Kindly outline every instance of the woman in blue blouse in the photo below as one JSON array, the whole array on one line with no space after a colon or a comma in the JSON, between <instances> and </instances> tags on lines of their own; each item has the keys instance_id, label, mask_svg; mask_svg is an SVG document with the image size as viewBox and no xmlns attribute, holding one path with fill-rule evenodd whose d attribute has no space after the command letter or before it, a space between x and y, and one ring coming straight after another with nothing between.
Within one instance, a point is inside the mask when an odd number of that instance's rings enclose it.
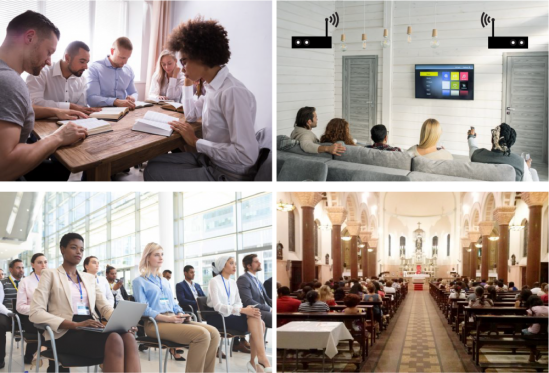
<instances>
[{"instance_id":1,"label":"woman in blue blouse","mask_svg":"<svg viewBox=\"0 0 549 373\"><path fill-rule=\"evenodd\" d=\"M157 321L160 338L182 344L189 344L190 348L185 372L214 372L215 368L216 353L220 340L220 335L216 328L205 324L190 321L190 315L186 314L175 302L168 281L162 277L160 269L163 262L163 250L161 246L155 243L149 243L145 248L139 266L141 275L133 280L133 293L136 301L142 303L148 303L144 316L152 317ZM153 322L147 321L145 325L145 333L151 337L157 337ZM177 360L184 360L172 349L171 352Z\"/></svg>"}]
</instances>

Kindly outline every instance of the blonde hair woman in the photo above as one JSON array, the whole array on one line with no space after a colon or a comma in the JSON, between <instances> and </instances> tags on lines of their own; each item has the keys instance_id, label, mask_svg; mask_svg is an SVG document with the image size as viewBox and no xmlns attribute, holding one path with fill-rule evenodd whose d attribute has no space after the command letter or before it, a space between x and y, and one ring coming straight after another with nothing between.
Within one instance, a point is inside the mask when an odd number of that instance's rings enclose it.
<instances>
[{"instance_id":1,"label":"blonde hair woman","mask_svg":"<svg viewBox=\"0 0 549 373\"><path fill-rule=\"evenodd\" d=\"M423 156L424 157L435 160L452 160L453 158L450 152L449 152L442 147L437 149L437 143L441 137L442 131L440 123L435 119L427 119L422 126L420 136L420 141L418 145L415 145L408 149L408 154L415 157Z\"/></svg>"},{"instance_id":2,"label":"blonde hair woman","mask_svg":"<svg viewBox=\"0 0 549 373\"><path fill-rule=\"evenodd\" d=\"M160 269L163 262L163 250L161 246L155 243L148 243L144 249L139 266L140 276L133 280L133 290L135 301L148 304L143 316L152 317L156 320L160 334L160 338L182 344L190 344L188 359L186 366L186 372L214 372L217 347L220 341L220 335L215 327L190 321L190 315L184 313L180 306L174 302L174 298L168 281L162 277ZM151 321L145 321L145 333L151 337L157 337L154 325ZM176 360L181 361L186 360L178 354L172 348L170 351Z\"/></svg>"},{"instance_id":3,"label":"blonde hair woman","mask_svg":"<svg viewBox=\"0 0 549 373\"><path fill-rule=\"evenodd\" d=\"M337 305L334 299L331 288L328 285L324 285L320 287L319 292L319 300L326 303L330 306L334 306Z\"/></svg>"},{"instance_id":4,"label":"blonde hair woman","mask_svg":"<svg viewBox=\"0 0 549 373\"><path fill-rule=\"evenodd\" d=\"M181 101L182 91L184 83L184 75L181 70L181 68L177 66L177 60L175 54L168 50L163 50L158 58L156 71L153 75L149 92L149 99L160 100L173 100L179 102Z\"/></svg>"}]
</instances>

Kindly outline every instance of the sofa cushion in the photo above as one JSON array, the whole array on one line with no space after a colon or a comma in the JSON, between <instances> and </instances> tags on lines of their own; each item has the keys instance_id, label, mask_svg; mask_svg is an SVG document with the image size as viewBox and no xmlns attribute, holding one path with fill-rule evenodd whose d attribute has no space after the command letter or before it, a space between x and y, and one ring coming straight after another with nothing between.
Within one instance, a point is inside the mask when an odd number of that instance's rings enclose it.
<instances>
[{"instance_id":1,"label":"sofa cushion","mask_svg":"<svg viewBox=\"0 0 549 373\"><path fill-rule=\"evenodd\" d=\"M346 151L340 156L334 156L334 160L363 164L373 165L377 166L410 171L411 169L411 156L404 152L399 152L383 151L375 149L371 149L360 146L346 146Z\"/></svg>"},{"instance_id":2,"label":"sofa cushion","mask_svg":"<svg viewBox=\"0 0 549 373\"><path fill-rule=\"evenodd\" d=\"M411 181L469 181L467 182L476 181L480 180L475 180L464 178L459 177L442 175L438 174L433 174L421 172L414 171L407 174Z\"/></svg>"},{"instance_id":3,"label":"sofa cushion","mask_svg":"<svg viewBox=\"0 0 549 373\"><path fill-rule=\"evenodd\" d=\"M409 181L407 175L409 171L384 167L374 166L348 162L340 162L335 160L326 162L328 169L328 174L327 181Z\"/></svg>"},{"instance_id":4,"label":"sofa cushion","mask_svg":"<svg viewBox=\"0 0 549 373\"><path fill-rule=\"evenodd\" d=\"M294 159L289 161L285 161L276 180L277 183L301 183L305 180L309 179L316 183L325 183L328 172L328 168L325 163L312 161L306 157L302 157L299 159Z\"/></svg>"},{"instance_id":5,"label":"sofa cushion","mask_svg":"<svg viewBox=\"0 0 549 373\"><path fill-rule=\"evenodd\" d=\"M284 135L277 135L277 147L278 153L285 152L308 156L328 159L332 159L333 156L329 153L307 153L303 151L297 140L292 140L288 137ZM329 146L333 144L329 143L326 143L318 145L327 145Z\"/></svg>"},{"instance_id":6,"label":"sofa cushion","mask_svg":"<svg viewBox=\"0 0 549 373\"><path fill-rule=\"evenodd\" d=\"M412 160L412 171L416 171L433 174L440 175L485 181L515 181L515 171L513 167L509 165L497 164L486 164L469 162L454 160L432 160L421 157L414 157Z\"/></svg>"}]
</instances>

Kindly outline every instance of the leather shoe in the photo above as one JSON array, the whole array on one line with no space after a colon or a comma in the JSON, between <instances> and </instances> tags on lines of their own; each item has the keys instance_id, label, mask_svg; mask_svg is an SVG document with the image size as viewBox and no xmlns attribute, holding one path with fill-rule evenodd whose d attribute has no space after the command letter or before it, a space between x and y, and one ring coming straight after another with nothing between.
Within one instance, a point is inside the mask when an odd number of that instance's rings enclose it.
<instances>
[{"instance_id":1,"label":"leather shoe","mask_svg":"<svg viewBox=\"0 0 549 373\"><path fill-rule=\"evenodd\" d=\"M0 369L3 369L5 366L5 361L4 359L1 363L0 361Z\"/></svg>"},{"instance_id":2,"label":"leather shoe","mask_svg":"<svg viewBox=\"0 0 549 373\"><path fill-rule=\"evenodd\" d=\"M233 351L236 352L250 353L251 352L249 348L247 348L242 340L239 343L234 345L233 347Z\"/></svg>"},{"instance_id":3,"label":"leather shoe","mask_svg":"<svg viewBox=\"0 0 549 373\"><path fill-rule=\"evenodd\" d=\"M222 359L226 359L226 356L224 352L220 353L222 354ZM216 355L217 360L219 357L219 349Z\"/></svg>"},{"instance_id":4,"label":"leather shoe","mask_svg":"<svg viewBox=\"0 0 549 373\"><path fill-rule=\"evenodd\" d=\"M243 343L246 348L251 349L251 347L249 343L246 339L242 338L240 339L241 343Z\"/></svg>"}]
</instances>

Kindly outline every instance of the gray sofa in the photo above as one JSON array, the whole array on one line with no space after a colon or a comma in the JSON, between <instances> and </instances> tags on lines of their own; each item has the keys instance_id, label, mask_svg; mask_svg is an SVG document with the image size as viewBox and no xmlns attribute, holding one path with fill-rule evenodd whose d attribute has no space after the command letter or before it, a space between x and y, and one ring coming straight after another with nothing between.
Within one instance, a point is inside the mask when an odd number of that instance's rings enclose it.
<instances>
[{"instance_id":1,"label":"gray sofa","mask_svg":"<svg viewBox=\"0 0 549 373\"><path fill-rule=\"evenodd\" d=\"M304 152L296 141L292 147L287 136L279 135L277 139L277 181L293 181L306 180L300 175L309 175L313 166L319 168L318 163L323 163L327 169L325 181L515 181L515 171L512 166L474 163L455 160L440 160L436 161L420 157L412 157L405 152L392 152L370 149L360 146L348 146L342 156L335 156L327 153L313 154ZM316 178L315 181L323 181Z\"/></svg>"}]
</instances>

